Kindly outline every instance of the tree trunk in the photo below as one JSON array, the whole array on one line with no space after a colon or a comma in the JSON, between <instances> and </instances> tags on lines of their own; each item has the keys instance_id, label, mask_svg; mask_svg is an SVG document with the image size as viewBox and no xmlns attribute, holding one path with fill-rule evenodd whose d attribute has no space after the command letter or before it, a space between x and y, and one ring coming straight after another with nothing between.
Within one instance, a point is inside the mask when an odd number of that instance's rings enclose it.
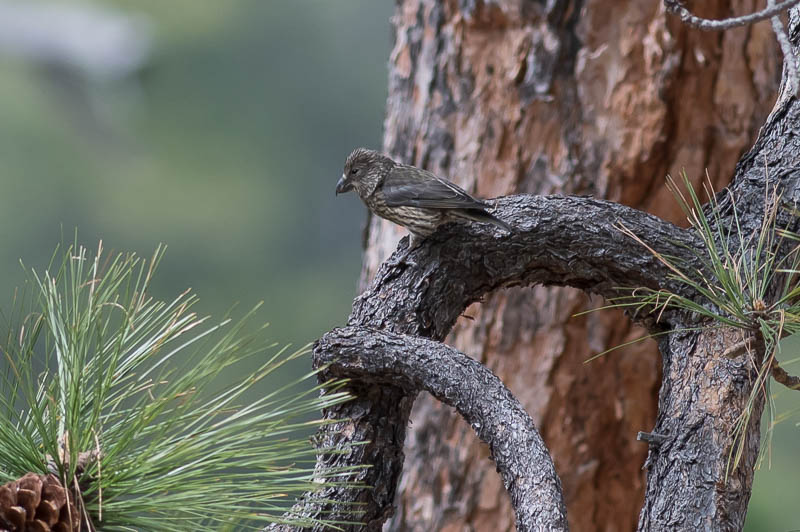
<instances>
[{"instance_id":1,"label":"tree trunk","mask_svg":"<svg viewBox=\"0 0 800 532\"><path fill-rule=\"evenodd\" d=\"M481 1L402 0L394 17L395 45L391 57L384 150L399 160L433 170L485 198L517 193L590 195L615 200L679 222L676 205L663 185L665 174L686 171L695 184L707 173L718 187L727 183L741 154L750 146L774 99L780 60L768 23L721 33L706 33L691 29L665 14L660 2L603 0L536 2L519 0ZM563 483L569 522L574 530L630 530L635 528L644 495L643 464L649 448L634 438L638 430L650 431L655 422L661 366L654 343L647 341L584 364L590 356L645 334L616 312L604 312L574 317L577 312L604 304L575 289L538 286L503 290L468 308L447 342L491 367L534 418L550 450ZM481 445L470 429L450 408L422 395L414 405L406 447L405 470L391 527L396 530L513 530L514 519L509 500ZM364 287L404 233L390 223L374 219L370 223L362 278ZM716 18L756 10L758 2L713 0L696 6L699 14Z\"/></svg>"}]
</instances>

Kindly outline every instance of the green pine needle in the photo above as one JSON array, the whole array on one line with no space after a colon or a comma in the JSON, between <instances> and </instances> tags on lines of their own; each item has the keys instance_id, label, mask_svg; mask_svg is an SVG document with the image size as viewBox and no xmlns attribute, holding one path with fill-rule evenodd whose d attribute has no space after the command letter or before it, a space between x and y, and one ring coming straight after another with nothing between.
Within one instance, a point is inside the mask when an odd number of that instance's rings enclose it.
<instances>
[{"instance_id":1,"label":"green pine needle","mask_svg":"<svg viewBox=\"0 0 800 532\"><path fill-rule=\"evenodd\" d=\"M44 273L32 272L28 284L15 295L0 358L0 481L7 482L30 472L53 472L67 485L80 484L80 498L97 530L216 530L226 526L238 529L257 528L267 522L288 522L282 514L298 495L336 483L350 482L355 470L314 471L316 451L303 433L323 422L310 419L322 409L349 400L339 381L316 386L316 371L268 389L266 381L286 363L308 354L307 348L292 352L264 341L263 328L248 333L255 309L238 322L228 318L215 322L192 311L196 298L186 291L171 301L156 301L147 292L164 249L159 247L149 262L133 254L103 255L102 242L94 256L76 244L55 257ZM258 360L258 368L237 382L223 386L222 372ZM291 525L308 526L312 522L288 520Z\"/></svg>"},{"instance_id":2,"label":"green pine needle","mask_svg":"<svg viewBox=\"0 0 800 532\"><path fill-rule=\"evenodd\" d=\"M733 442L727 471L737 467L744 450L746 430L750 420L757 394L764 394L770 421L766 435L767 445L762 446L761 460L771 444L772 428L776 422L773 400L769 390L769 375L781 348L781 339L800 332L800 245L791 246L790 241L800 241L800 236L778 226L778 215L781 208L793 214L798 212L783 204L776 187L768 188L760 230L747 234L743 229L733 200L733 220L727 225L723 222L709 181L704 185L709 201L708 215L684 172L682 189L670 176L668 185L691 225L703 242L702 248L689 250L702 265L702 270L690 270L689 266L676 258L662 255L651 248L621 223L617 228L645 247L671 271L670 279L689 288L701 296L693 300L663 289L627 288L630 295L612 299L610 307L630 309L636 313L651 312L658 322L666 309L684 310L705 318L709 327L726 326L742 330L744 335L759 335L766 346L764 360L758 364L756 381L751 395L731 437ZM783 288L775 298L770 291L776 283ZM688 190L688 200L683 190Z\"/></svg>"}]
</instances>

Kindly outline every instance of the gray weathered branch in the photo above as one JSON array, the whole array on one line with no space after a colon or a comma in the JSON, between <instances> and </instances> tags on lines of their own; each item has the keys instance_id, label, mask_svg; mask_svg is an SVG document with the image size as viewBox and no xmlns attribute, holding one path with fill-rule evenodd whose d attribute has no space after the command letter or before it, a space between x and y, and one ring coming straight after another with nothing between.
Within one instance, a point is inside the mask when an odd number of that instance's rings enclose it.
<instances>
[{"instance_id":1,"label":"gray weathered branch","mask_svg":"<svg viewBox=\"0 0 800 532\"><path fill-rule=\"evenodd\" d=\"M515 512L518 531L567 529L565 506L560 483L551 458L531 418L500 380L485 366L447 345L426 339L377 331L361 327L348 327L335 330L323 336L315 345L315 364L328 365L324 376L347 378L389 384L403 389L410 395L421 389L456 409L489 447L497 468L510 495Z\"/></svg>"},{"instance_id":2,"label":"gray weathered branch","mask_svg":"<svg viewBox=\"0 0 800 532\"><path fill-rule=\"evenodd\" d=\"M398 263L397 258L406 249L401 246L394 259L383 264L369 288L356 299L347 325L442 341L465 308L490 292L504 287L540 283L572 286L605 296L620 295L619 286L664 287L668 285L668 269L649 252L614 226L620 222L658 252L692 261L691 248L699 245L693 234L653 216L615 203L584 197L549 197L518 195L498 199L495 214L512 224L518 231L509 236L477 224L449 226L435 233ZM322 448L343 448L343 453L320 453L317 468L333 468L368 464L355 478L369 488L355 489L332 486L308 496L295 507L294 512L308 517L352 521L353 503L360 503L366 530L379 530L393 511L393 500L402 469L405 432L416 391L408 389L408 381L388 382L384 375L365 372L360 377L353 377L348 389L357 399L324 412L326 418L338 421L320 429L316 443ZM472 399L476 401L493 393L488 385ZM355 441L368 443L350 447Z\"/></svg>"},{"instance_id":3,"label":"gray weathered branch","mask_svg":"<svg viewBox=\"0 0 800 532\"><path fill-rule=\"evenodd\" d=\"M406 262L396 266L391 259L382 265L370 287L355 301L348 324L390 329L397 332L443 339L466 306L492 291L510 286L535 284L569 286L606 297L629 295L623 288L632 287L664 288L690 298L694 296L685 285L673 282L669 276L670 270L647 250L616 227L621 223L654 250L690 265L697 260L692 250L701 249L702 244L695 234L649 214L612 202L585 197L514 195L498 199L495 214L516 228L516 234L505 235L489 226L452 226L433 235L423 245L411 252Z\"/></svg>"},{"instance_id":4,"label":"gray weathered branch","mask_svg":"<svg viewBox=\"0 0 800 532\"><path fill-rule=\"evenodd\" d=\"M800 0L786 0L778 4L770 4L763 10L738 17L734 17L721 20L715 20L707 19L693 15L683 4L682 0L663 0L668 11L676 14L680 17L682 22L693 27L704 30L714 30L719 31L741 26L750 25L776 16L798 4Z\"/></svg>"},{"instance_id":5,"label":"gray weathered branch","mask_svg":"<svg viewBox=\"0 0 800 532\"><path fill-rule=\"evenodd\" d=\"M659 341L664 367L664 379L659 397L659 415L653 432L665 436L664 442L651 447L647 462L648 482L638 530L686 529L740 530L743 526L751 491L755 464L760 446L760 421L766 394L759 392L749 404L756 381L756 371L764 357L763 346L725 355L728 348L742 342L742 331L708 329L700 331L676 331ZM800 122L800 103L791 91L785 67L781 94L752 148L738 163L731 185L718 196L717 217L722 228L737 228L743 235L760 234L771 187L776 187L784 202L796 205L800 197L800 138L794 132ZM790 32L795 55L798 50L800 14L794 7L790 13ZM778 225L797 232L799 219L787 212L780 212ZM685 327L697 328L710 325L688 315ZM732 448L742 450L738 467L733 468ZM749 421L743 429L738 425L749 408ZM736 233L730 232L731 246L738 246Z\"/></svg>"}]
</instances>

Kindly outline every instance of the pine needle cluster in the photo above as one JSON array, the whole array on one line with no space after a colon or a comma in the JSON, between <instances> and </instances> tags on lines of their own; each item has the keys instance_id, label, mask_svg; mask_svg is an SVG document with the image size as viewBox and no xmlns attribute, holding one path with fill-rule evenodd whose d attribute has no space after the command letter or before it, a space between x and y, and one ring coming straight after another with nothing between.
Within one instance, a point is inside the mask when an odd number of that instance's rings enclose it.
<instances>
[{"instance_id":1,"label":"pine needle cluster","mask_svg":"<svg viewBox=\"0 0 800 532\"><path fill-rule=\"evenodd\" d=\"M55 475L76 501L83 529L168 531L258 528L268 522L282 522L282 513L298 494L337 482L347 482L354 471L314 471L315 448L300 432L323 422L309 419L323 408L348 400L339 383L316 384L315 371L268 388L269 377L291 360L306 355L307 349L291 352L265 340L263 327L251 332L255 309L238 321L228 318L215 322L192 311L196 298L187 291L170 301L158 301L149 295L150 284L164 250L160 247L149 262L131 254L105 255L101 244L93 255L77 244L56 255L43 273L31 271L28 283L17 292L11 312L6 315L6 331L0 355L0 485L29 473ZM230 384L231 368L255 365L258 369ZM290 523L301 527L310 523L300 521Z\"/></svg>"}]
</instances>

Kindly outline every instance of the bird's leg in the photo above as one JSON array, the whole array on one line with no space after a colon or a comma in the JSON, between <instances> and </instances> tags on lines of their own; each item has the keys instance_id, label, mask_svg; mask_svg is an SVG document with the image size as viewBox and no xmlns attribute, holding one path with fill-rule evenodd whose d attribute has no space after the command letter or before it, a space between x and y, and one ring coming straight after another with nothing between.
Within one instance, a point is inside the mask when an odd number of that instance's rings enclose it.
<instances>
[{"instance_id":1,"label":"bird's leg","mask_svg":"<svg viewBox=\"0 0 800 532\"><path fill-rule=\"evenodd\" d=\"M404 262L410 266L417 266L415 262L408 259L408 255L421 244L424 238L412 233L408 235L409 241L407 248L399 253L399 256L390 259L386 264L390 267L398 266Z\"/></svg>"},{"instance_id":2,"label":"bird's leg","mask_svg":"<svg viewBox=\"0 0 800 532\"><path fill-rule=\"evenodd\" d=\"M415 249L420 245L424 238L414 234L412 232L409 236L409 246L405 254L411 253L410 252Z\"/></svg>"}]
</instances>

